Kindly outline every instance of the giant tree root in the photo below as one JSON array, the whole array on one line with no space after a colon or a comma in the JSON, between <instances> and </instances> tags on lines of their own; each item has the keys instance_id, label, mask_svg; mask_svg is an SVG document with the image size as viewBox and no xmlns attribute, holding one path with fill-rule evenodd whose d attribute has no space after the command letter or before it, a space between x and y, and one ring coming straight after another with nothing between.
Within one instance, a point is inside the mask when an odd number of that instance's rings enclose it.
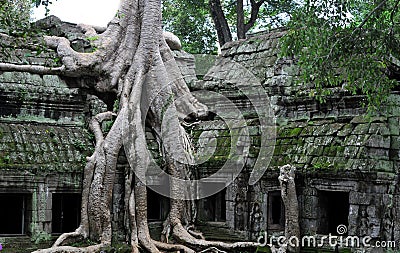
<instances>
[{"instance_id":1,"label":"giant tree root","mask_svg":"<svg viewBox=\"0 0 400 253\"><path fill-rule=\"evenodd\" d=\"M87 247L77 248L79 247L63 246L59 246L46 249L42 249L32 252L33 253L95 253L99 252L102 248L108 246L103 244L98 244L96 245L92 245Z\"/></svg>"},{"instance_id":2,"label":"giant tree root","mask_svg":"<svg viewBox=\"0 0 400 253\"><path fill-rule=\"evenodd\" d=\"M161 250L170 251L176 252L176 251L180 252L189 253L195 253L195 251L190 248L183 245L177 244L170 244L157 241L153 240L154 245L159 249Z\"/></svg>"},{"instance_id":3,"label":"giant tree root","mask_svg":"<svg viewBox=\"0 0 400 253\"><path fill-rule=\"evenodd\" d=\"M96 50L92 53L80 53L73 50L67 38L53 37L45 37L46 44L56 51L62 63L60 67L52 68L30 65L25 66L8 63L0 63L0 71L25 71L36 74L58 74L71 77L82 77L82 87L92 87L94 93L101 93L105 96L117 94L118 109L114 112L104 112L94 116L90 124L96 143L94 153L88 158L84 171L83 187L82 191L81 224L75 232L62 234L52 248L35 251L37 253L94 253L100 251L102 247L110 246L113 236L111 212L112 208L114 184L116 180L116 167L119 153L123 148L130 164L126 172L130 175L125 183L124 217L126 229L126 239L132 246L132 252L138 253L140 248L152 253L163 251L180 251L191 253L201 250L217 250L229 251L235 249L257 247L258 243L246 242L230 243L206 241L196 234L191 235L182 225L184 205L171 205L170 218L172 234L182 245L168 244L155 241L150 238L147 220L147 191L144 178L149 165L150 158L147 149L145 126L150 128L157 138L165 165L163 169L174 168L178 179L190 177L185 171L184 166L178 166L179 161L186 161L185 138L187 134L181 125L181 121L186 115L203 116L207 108L193 97L183 78L167 44L179 50L179 43L167 43L163 37L161 21L161 0L122 0L117 14L103 33L97 35L95 30L87 26L80 26L88 37L97 37L92 43ZM100 244L81 248L63 245L82 239L89 239ZM168 134L161 135L161 129L165 113L168 108ZM100 123L105 120L115 120L108 133L104 133ZM178 196L182 190L172 179L170 189L174 196ZM88 84L83 83L87 78L92 79ZM167 38L177 39L167 34ZM182 156L174 160L175 155ZM179 101L173 98L184 98Z\"/></svg>"},{"instance_id":4,"label":"giant tree root","mask_svg":"<svg viewBox=\"0 0 400 253\"><path fill-rule=\"evenodd\" d=\"M173 229L173 235L179 242L192 248L199 249L216 248L225 251L229 251L237 249L242 249L257 248L261 244L254 242L238 242L230 243L215 241L210 241L202 239L198 239L194 237L188 232L185 230L181 224L176 224Z\"/></svg>"}]
</instances>

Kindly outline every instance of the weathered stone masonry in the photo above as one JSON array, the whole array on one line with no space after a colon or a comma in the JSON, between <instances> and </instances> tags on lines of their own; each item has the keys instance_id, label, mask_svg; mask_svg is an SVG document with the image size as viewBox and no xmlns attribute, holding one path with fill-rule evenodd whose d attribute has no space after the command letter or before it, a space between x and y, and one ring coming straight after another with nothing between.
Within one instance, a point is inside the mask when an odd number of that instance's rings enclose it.
<instances>
[{"instance_id":1,"label":"weathered stone masonry","mask_svg":"<svg viewBox=\"0 0 400 253\"><path fill-rule=\"evenodd\" d=\"M386 105L375 116L368 116L361 104L364 98L347 92L340 87L332 88L333 94L323 105L319 103L309 95L314 86L295 82L299 70L293 59L283 59L278 57L279 39L284 33L278 31L243 41L230 43L222 49L222 56L218 58L214 68L200 81L191 82L192 90L203 89L216 91L230 98L242 111L248 121L252 144L244 171L236 181L227 188L226 201L226 223L232 228L248 232L248 237L256 238L261 230L271 233L283 230L282 218L275 212L280 212L279 202L274 204L279 184L277 179L279 166L289 163L297 167L298 175L296 182L300 207L300 224L303 235L336 233L337 224L347 225L349 235L370 236L375 240L400 240L399 219L399 205L400 201L398 189L399 157L399 94L394 91ZM247 186L247 179L260 149L259 128L256 122L256 116L249 103L237 90L231 80L239 80L243 78L237 70L224 68L230 61L234 61L254 74L267 92L269 96L277 118L277 138L273 158L262 180L253 187ZM220 154L198 168L204 176L211 173L219 168L222 154L229 146L229 142L223 142L227 132L218 118L213 121L203 121L193 130L195 138L205 131L215 131L219 133L217 149ZM202 97L200 101L212 101L214 97Z\"/></svg>"},{"instance_id":2,"label":"weathered stone masonry","mask_svg":"<svg viewBox=\"0 0 400 253\"><path fill-rule=\"evenodd\" d=\"M382 108L381 115L368 117L361 105L363 97L352 95L339 88L334 88L332 97L324 104L319 103L309 96L312 85L298 84L294 82L299 70L292 59L279 59L278 54L278 40L284 33L278 31L226 45L212 69L203 77L204 73L198 73L204 80L197 80L194 57L183 52L176 52L176 58L187 82L192 90L206 89L220 93L229 98L242 113L246 119L251 138L251 147L242 173L226 190L199 203L199 218L204 221L215 221L214 225L228 234L230 230L234 230L235 239L241 237L255 239L260 232L279 233L283 231L284 217L279 194L278 167L288 163L295 165L298 173L296 180L300 213L300 225L303 235L335 233L337 224L347 225L349 235L370 236L377 240L400 240L400 201L398 185L400 140L400 96L394 91L386 106ZM85 121L97 112L113 108L80 88L80 81L53 76L42 76L25 73L0 73L0 198L16 197L24 199L14 205L24 204L24 227L19 234L25 234L34 238L53 233L53 216L58 215L53 206L53 195L57 197L56 202L61 205L81 190L81 175L84 159L91 151L91 135L85 128ZM260 182L253 186L247 184L249 174L260 150L260 130L258 117L248 99L239 92L232 81L243 78L236 69L226 69L228 61L234 61L255 75L269 95L277 120L277 138L273 157L267 171ZM196 123L189 129L195 146L208 141L210 136L217 135L216 152L211 159L197 167L199 176L207 176L218 170L228 157L232 135L218 116ZM89 50L90 44L81 39L82 35L78 32L70 29L69 37L78 50ZM54 59L54 54L50 51L42 56L27 57L32 63L42 65L50 59ZM121 153L119 171L120 184L114 186L123 193L123 167L126 161ZM116 194L114 198L115 230L122 220L118 215L118 203L122 198ZM216 232L201 226L207 237L221 239ZM204 102L213 101L213 96L199 97ZM149 135L149 147L157 153L157 146L153 145ZM52 29L58 34L64 33L55 25ZM23 57L27 52L22 49L18 53ZM13 62L22 63L20 59L14 58Z\"/></svg>"},{"instance_id":3,"label":"weathered stone masonry","mask_svg":"<svg viewBox=\"0 0 400 253\"><path fill-rule=\"evenodd\" d=\"M82 174L86 156L90 155L91 140L89 132L84 128L86 118L94 108L91 97L83 90L78 88L77 80L63 78L53 75L35 75L27 73L11 72L1 72L0 77L0 198L1 203L0 228L0 241L6 251L13 247L10 252L20 252L28 249L33 242L38 243L48 240L51 234L56 234L75 229L79 223ZM45 65L50 66L57 64L55 53L49 50L37 55L35 51L27 45L27 47L18 49L8 58L3 54L0 61L21 64ZM12 40L3 39L3 45L13 48L14 44Z\"/></svg>"}]
</instances>

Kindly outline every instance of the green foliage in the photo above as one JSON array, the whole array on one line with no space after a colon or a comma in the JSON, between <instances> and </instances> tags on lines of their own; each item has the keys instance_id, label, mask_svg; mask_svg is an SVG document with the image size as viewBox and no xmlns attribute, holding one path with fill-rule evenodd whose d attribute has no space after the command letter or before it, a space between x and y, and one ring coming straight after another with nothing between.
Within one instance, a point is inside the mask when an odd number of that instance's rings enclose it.
<instances>
[{"instance_id":1,"label":"green foliage","mask_svg":"<svg viewBox=\"0 0 400 253\"><path fill-rule=\"evenodd\" d=\"M102 129L104 133L108 133L111 129L114 123L114 120L106 120L108 121L104 121L102 125Z\"/></svg>"},{"instance_id":2,"label":"green foliage","mask_svg":"<svg viewBox=\"0 0 400 253\"><path fill-rule=\"evenodd\" d=\"M0 33L13 37L19 38L20 43L26 43L27 39L31 37L32 33L32 29L30 17L32 4L31 0L18 0L12 1L4 0L0 0ZM10 46L4 43L3 38L0 42L1 55L7 58L11 57L10 56ZM17 45L13 45L16 47Z\"/></svg>"},{"instance_id":3,"label":"green foliage","mask_svg":"<svg viewBox=\"0 0 400 253\"><path fill-rule=\"evenodd\" d=\"M280 27L286 26L289 20L291 14L299 5L299 1L287 0L269 0L261 6L259 15L259 19L258 19L255 27L262 30Z\"/></svg>"},{"instance_id":4,"label":"green foliage","mask_svg":"<svg viewBox=\"0 0 400 253\"><path fill-rule=\"evenodd\" d=\"M163 15L164 29L173 33L181 39L182 45L184 50L191 53L204 54L216 53L216 36L209 12L208 5L206 0L163 0Z\"/></svg>"},{"instance_id":5,"label":"green foliage","mask_svg":"<svg viewBox=\"0 0 400 253\"><path fill-rule=\"evenodd\" d=\"M37 230L32 234L31 239L31 241L35 244L41 244L39 243L49 242L51 239L51 235L43 231L39 231Z\"/></svg>"},{"instance_id":6,"label":"green foliage","mask_svg":"<svg viewBox=\"0 0 400 253\"><path fill-rule=\"evenodd\" d=\"M266 0L260 7L259 13L256 22L252 28L250 28L249 33L271 29L285 26L289 20L290 15L299 5L298 1L288 0ZM232 32L236 32L237 13L236 8L236 2L239 0L222 0L224 11L226 13L226 17ZM244 8L245 22L250 19L251 13L251 6L250 1L244 1ZM256 1L260 3L260 0Z\"/></svg>"},{"instance_id":7,"label":"green foliage","mask_svg":"<svg viewBox=\"0 0 400 253\"><path fill-rule=\"evenodd\" d=\"M113 108L113 112L117 113L119 111L119 107L120 101L121 100L117 99L114 101Z\"/></svg>"},{"instance_id":8,"label":"green foliage","mask_svg":"<svg viewBox=\"0 0 400 253\"><path fill-rule=\"evenodd\" d=\"M20 45L30 45L30 47L34 47L36 56L40 54L45 48L44 43L41 38L41 32L32 24L31 15L31 11L34 6L45 5L46 7L52 2L41 0L15 0L11 1L5 0L0 0L0 33L4 34L13 38L13 43L12 47L17 48L22 46ZM4 44L4 40L0 40L1 53L6 57L10 57L10 45ZM25 55L26 58L33 55Z\"/></svg>"},{"instance_id":9,"label":"green foliage","mask_svg":"<svg viewBox=\"0 0 400 253\"><path fill-rule=\"evenodd\" d=\"M30 18L30 13L32 5L31 0L15 0L11 1L5 0L0 0L0 30L1 32L11 36L24 37L28 36L31 29Z\"/></svg>"},{"instance_id":10,"label":"green foliage","mask_svg":"<svg viewBox=\"0 0 400 253\"><path fill-rule=\"evenodd\" d=\"M184 50L193 53L203 53L205 54L216 53L217 49L216 44L216 34L210 14L208 0L163 0L163 20L165 29L172 32L180 38L182 42ZM255 24L249 31L254 32L261 30L283 26L287 23L289 15L298 5L297 1L289 0L267 0L260 8L258 18ZM226 19L227 19L231 32L236 33L237 30L236 25L237 20L236 5L237 0L221 0ZM244 12L246 22L250 19L251 13L250 1L245 1Z\"/></svg>"},{"instance_id":11,"label":"green foliage","mask_svg":"<svg viewBox=\"0 0 400 253\"><path fill-rule=\"evenodd\" d=\"M11 160L9 155L4 155L6 156L0 157L0 164L9 164Z\"/></svg>"},{"instance_id":12,"label":"green foliage","mask_svg":"<svg viewBox=\"0 0 400 253\"><path fill-rule=\"evenodd\" d=\"M398 82L391 76L389 71L393 63L393 57L399 60L400 28L399 0L366 0L322 0L320 1L308 1L300 8L294 12L291 20L288 25L288 31L282 42L282 56L289 57L295 57L301 70L300 82L315 84L315 90L309 93L323 103L332 92L333 88L342 88L354 94L360 94L366 97L365 103L371 111L376 110L387 97L390 91Z\"/></svg>"},{"instance_id":13,"label":"green foliage","mask_svg":"<svg viewBox=\"0 0 400 253\"><path fill-rule=\"evenodd\" d=\"M74 148L81 152L85 151L87 149L87 145L82 141L77 139L75 140L74 140L73 144Z\"/></svg>"},{"instance_id":14,"label":"green foliage","mask_svg":"<svg viewBox=\"0 0 400 253\"><path fill-rule=\"evenodd\" d=\"M269 247L267 246L258 246L256 250L256 253L271 253L271 251Z\"/></svg>"},{"instance_id":15,"label":"green foliage","mask_svg":"<svg viewBox=\"0 0 400 253\"><path fill-rule=\"evenodd\" d=\"M74 247L87 247L93 245L97 244L96 243L96 242L89 239L85 239L81 240L77 242L72 243L71 246Z\"/></svg>"},{"instance_id":16,"label":"green foliage","mask_svg":"<svg viewBox=\"0 0 400 253\"><path fill-rule=\"evenodd\" d=\"M93 52L97 51L98 48L97 47L95 42L99 39L99 36L91 36L86 38L89 42L91 46L91 52Z\"/></svg>"}]
</instances>

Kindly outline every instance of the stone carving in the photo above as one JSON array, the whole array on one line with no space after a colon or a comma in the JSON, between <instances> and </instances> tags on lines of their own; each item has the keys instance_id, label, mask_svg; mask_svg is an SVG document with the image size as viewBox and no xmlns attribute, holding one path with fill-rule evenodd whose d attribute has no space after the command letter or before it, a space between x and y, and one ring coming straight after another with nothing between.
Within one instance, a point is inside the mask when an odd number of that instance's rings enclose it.
<instances>
[{"instance_id":1,"label":"stone carving","mask_svg":"<svg viewBox=\"0 0 400 253\"><path fill-rule=\"evenodd\" d=\"M392 238L393 232L393 223L394 221L391 209L388 209L385 213L385 215L383 221L383 226L382 224L383 230L383 235L385 240L390 241L394 239Z\"/></svg>"},{"instance_id":2,"label":"stone carving","mask_svg":"<svg viewBox=\"0 0 400 253\"><path fill-rule=\"evenodd\" d=\"M257 237L261 231L261 227L263 219L263 213L262 211L259 203L254 203L250 216L251 218L251 238L257 238Z\"/></svg>"},{"instance_id":3,"label":"stone carving","mask_svg":"<svg viewBox=\"0 0 400 253\"><path fill-rule=\"evenodd\" d=\"M244 203L242 200L239 194L237 194L235 198L235 229L240 230L244 230L245 224L244 225L245 207Z\"/></svg>"},{"instance_id":4,"label":"stone carving","mask_svg":"<svg viewBox=\"0 0 400 253\"><path fill-rule=\"evenodd\" d=\"M366 206L361 206L360 209L360 222L359 235L362 236L366 236L370 235L370 224L367 211L366 208Z\"/></svg>"}]
</instances>

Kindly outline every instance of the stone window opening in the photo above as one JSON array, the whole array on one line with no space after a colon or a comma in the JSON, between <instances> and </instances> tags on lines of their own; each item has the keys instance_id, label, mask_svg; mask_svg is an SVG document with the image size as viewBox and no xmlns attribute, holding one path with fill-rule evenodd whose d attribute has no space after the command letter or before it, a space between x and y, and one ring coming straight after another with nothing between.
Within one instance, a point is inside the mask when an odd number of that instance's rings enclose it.
<instances>
[{"instance_id":1,"label":"stone window opening","mask_svg":"<svg viewBox=\"0 0 400 253\"><path fill-rule=\"evenodd\" d=\"M221 222L226 221L226 189L223 189L223 190L202 200L202 206L199 207L201 212L202 212L202 220L207 221L212 221Z\"/></svg>"},{"instance_id":2,"label":"stone window opening","mask_svg":"<svg viewBox=\"0 0 400 253\"><path fill-rule=\"evenodd\" d=\"M67 232L72 232L77 229L80 223L81 199L81 194L69 193L52 193L52 234L59 234Z\"/></svg>"},{"instance_id":3,"label":"stone window opening","mask_svg":"<svg viewBox=\"0 0 400 253\"><path fill-rule=\"evenodd\" d=\"M281 197L281 193L278 189L278 191L272 191L268 193L268 228L272 230L283 230L285 226L285 210L283 202Z\"/></svg>"},{"instance_id":4,"label":"stone window opening","mask_svg":"<svg viewBox=\"0 0 400 253\"><path fill-rule=\"evenodd\" d=\"M337 235L337 226L342 225L348 227L349 205L349 192L333 191L319 191L318 194L319 207L318 214L318 234L330 234Z\"/></svg>"},{"instance_id":5,"label":"stone window opening","mask_svg":"<svg viewBox=\"0 0 400 253\"><path fill-rule=\"evenodd\" d=\"M0 235L4 236L23 235L27 234L28 230L28 225L30 222L31 200L31 195L27 194L5 193L0 193L0 201L1 205L0 210Z\"/></svg>"},{"instance_id":6,"label":"stone window opening","mask_svg":"<svg viewBox=\"0 0 400 253\"><path fill-rule=\"evenodd\" d=\"M149 221L163 221L167 218L169 210L170 204L169 198L166 197L156 192L149 188L147 188L147 217Z\"/></svg>"}]
</instances>

